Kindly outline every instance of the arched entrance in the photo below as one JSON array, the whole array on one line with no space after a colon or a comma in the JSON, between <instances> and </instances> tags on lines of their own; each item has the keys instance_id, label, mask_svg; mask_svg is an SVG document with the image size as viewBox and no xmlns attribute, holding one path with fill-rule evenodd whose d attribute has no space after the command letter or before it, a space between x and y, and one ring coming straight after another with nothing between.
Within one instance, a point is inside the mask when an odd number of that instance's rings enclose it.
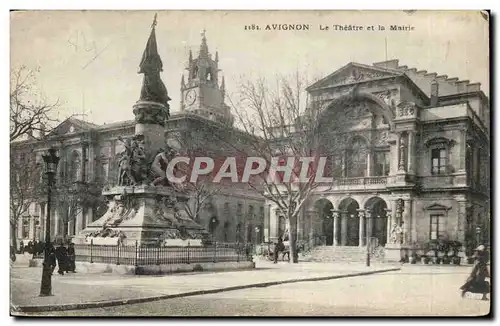
<instances>
[{"instance_id":1,"label":"arched entrance","mask_svg":"<svg viewBox=\"0 0 500 326\"><path fill-rule=\"evenodd\" d=\"M350 246L359 246L359 221L358 210L360 206L356 200L352 198L347 198L342 200L339 206L340 214L340 225L341 245Z\"/></svg>"},{"instance_id":2,"label":"arched entrance","mask_svg":"<svg viewBox=\"0 0 500 326\"><path fill-rule=\"evenodd\" d=\"M333 204L327 199L322 198L317 201L314 205L320 219L322 223L322 229L321 227L323 237L325 237L325 244L328 246L332 246L334 243L333 236L334 238L333 231Z\"/></svg>"},{"instance_id":3,"label":"arched entrance","mask_svg":"<svg viewBox=\"0 0 500 326\"><path fill-rule=\"evenodd\" d=\"M378 245L384 246L387 242L387 228L388 218L387 204L382 198L378 197L372 197L365 203L365 208L369 214L368 227L372 226L371 227L371 238L375 238L378 239Z\"/></svg>"}]
</instances>

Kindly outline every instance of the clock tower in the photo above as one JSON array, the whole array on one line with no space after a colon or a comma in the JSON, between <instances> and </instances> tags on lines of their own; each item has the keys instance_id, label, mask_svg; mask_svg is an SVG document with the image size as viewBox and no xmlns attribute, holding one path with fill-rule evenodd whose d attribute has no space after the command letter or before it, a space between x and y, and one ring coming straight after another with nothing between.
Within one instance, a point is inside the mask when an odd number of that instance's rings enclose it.
<instances>
[{"instance_id":1,"label":"clock tower","mask_svg":"<svg viewBox=\"0 0 500 326\"><path fill-rule=\"evenodd\" d=\"M190 50L188 62L186 69L188 71L186 83L184 74L182 75L181 82L181 104L180 102L181 111L198 115L210 120L233 125L234 118L230 112L230 108L224 103L225 93L225 86L224 77L219 79L219 74L221 71L218 67L218 53L217 51L214 60L208 50L207 41L204 30L202 33L202 39L199 52L198 57L194 59Z\"/></svg>"}]
</instances>

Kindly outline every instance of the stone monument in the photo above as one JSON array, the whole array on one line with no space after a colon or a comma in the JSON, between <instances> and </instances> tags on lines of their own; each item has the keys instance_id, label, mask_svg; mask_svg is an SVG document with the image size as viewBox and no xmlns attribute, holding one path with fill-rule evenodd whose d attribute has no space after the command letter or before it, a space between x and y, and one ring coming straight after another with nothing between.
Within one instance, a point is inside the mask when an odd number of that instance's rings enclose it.
<instances>
[{"instance_id":1,"label":"stone monument","mask_svg":"<svg viewBox=\"0 0 500 326\"><path fill-rule=\"evenodd\" d=\"M163 245L184 245L188 243L192 246L201 245L208 232L200 225L191 219L184 210L184 205L190 197L181 188L169 183L166 177L166 167L173 153L165 144L165 123L169 116L169 98L167 90L160 76L162 69L162 61L158 53L155 32L156 20L155 16L150 35L139 66L139 73L144 75L139 101L133 107L136 123L134 136L130 139L119 138L124 144L125 150L118 154L118 175L117 186L103 189L102 194L109 200L107 212L101 217L87 226L73 241L76 244L111 245L119 243L126 245L158 245L161 241Z\"/></svg>"}]
</instances>

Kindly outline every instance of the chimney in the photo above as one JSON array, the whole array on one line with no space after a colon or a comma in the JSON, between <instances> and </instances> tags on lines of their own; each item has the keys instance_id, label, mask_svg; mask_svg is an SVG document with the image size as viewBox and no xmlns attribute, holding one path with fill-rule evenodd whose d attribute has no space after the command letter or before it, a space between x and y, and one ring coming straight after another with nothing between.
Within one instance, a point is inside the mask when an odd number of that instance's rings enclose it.
<instances>
[{"instance_id":1,"label":"chimney","mask_svg":"<svg viewBox=\"0 0 500 326\"><path fill-rule=\"evenodd\" d=\"M438 101L439 95L439 83L435 80L434 79L431 83L431 100L430 98L431 103L430 103L432 107L434 107L438 105L439 99Z\"/></svg>"}]
</instances>

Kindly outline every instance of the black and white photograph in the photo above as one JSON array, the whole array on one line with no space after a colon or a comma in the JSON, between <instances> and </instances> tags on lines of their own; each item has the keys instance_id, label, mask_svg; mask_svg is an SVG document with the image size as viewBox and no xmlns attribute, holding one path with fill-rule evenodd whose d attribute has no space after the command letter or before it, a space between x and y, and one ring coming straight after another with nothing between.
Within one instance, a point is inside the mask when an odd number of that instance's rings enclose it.
<instances>
[{"instance_id":1,"label":"black and white photograph","mask_svg":"<svg viewBox=\"0 0 500 326\"><path fill-rule=\"evenodd\" d=\"M487 316L491 311L492 209L490 69L490 12L475 10L354 10L350 11L320 10L14 10L10 12L10 152L9 167L10 315L37 317L285 317L289 316L366 317L454 317Z\"/></svg>"}]
</instances>

